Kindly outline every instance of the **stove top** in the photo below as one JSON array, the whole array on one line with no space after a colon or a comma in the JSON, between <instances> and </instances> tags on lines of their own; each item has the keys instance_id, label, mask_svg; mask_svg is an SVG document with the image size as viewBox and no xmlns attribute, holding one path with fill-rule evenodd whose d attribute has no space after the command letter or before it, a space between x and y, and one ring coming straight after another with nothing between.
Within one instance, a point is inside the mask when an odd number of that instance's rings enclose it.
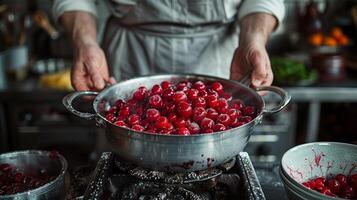
<instances>
[{"instance_id":1,"label":"stove top","mask_svg":"<svg viewBox=\"0 0 357 200\"><path fill-rule=\"evenodd\" d=\"M130 165L120 160L111 152L104 152L101 157L92 176L89 184L84 195L84 199L95 199L112 200L116 199L149 200L187 200L204 200L217 199L221 200L228 199L265 199L265 197L247 153L243 152L239 154L236 158L225 164L217 168L212 168L204 171L172 174L165 172L153 171Z\"/></svg>"}]
</instances>

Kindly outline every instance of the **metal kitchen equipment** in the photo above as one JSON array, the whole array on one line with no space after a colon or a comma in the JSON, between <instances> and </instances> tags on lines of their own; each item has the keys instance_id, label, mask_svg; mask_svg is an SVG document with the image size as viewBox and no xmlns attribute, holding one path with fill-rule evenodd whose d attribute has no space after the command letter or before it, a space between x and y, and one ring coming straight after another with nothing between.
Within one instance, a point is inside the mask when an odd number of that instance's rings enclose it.
<instances>
[{"instance_id":1,"label":"metal kitchen equipment","mask_svg":"<svg viewBox=\"0 0 357 200\"><path fill-rule=\"evenodd\" d=\"M254 90L238 82L234 81L210 76L186 74L181 75L175 74L169 74L163 75L146 76L127 80L109 87L99 93L90 91L76 92L70 94L63 98L63 103L68 110L74 114L85 119L95 119L98 125L105 127L107 139L110 144L119 157L125 160L143 167L163 171L199 171L220 165L230 160L241 152L246 145L250 136L253 127L260 123L263 115L277 113L286 106L290 100L290 96L285 91L280 88L271 86L265 87L259 87ZM185 136L152 134L141 132L136 132L129 129L116 126L105 119L105 113L114 102L118 99L127 99L137 87L143 86L150 88L155 84L165 81L176 83L185 80L195 81L199 80L206 82L218 81L224 86L226 91L231 93L233 97L240 99L247 105L254 106L257 110L257 116L250 122L242 126L224 131L210 134L202 134ZM93 103L94 114L81 112L73 108L72 103L77 97L86 96L96 96ZM266 110L264 101L257 91L271 91L277 93L281 98L281 103L275 108Z\"/></svg>"},{"instance_id":2,"label":"metal kitchen equipment","mask_svg":"<svg viewBox=\"0 0 357 200\"><path fill-rule=\"evenodd\" d=\"M57 199L61 199L64 197L65 179L65 175L67 171L67 162L64 157L58 154L55 156L58 158L51 158L51 152L45 151L29 150L24 151L19 151L2 154L0 156L0 163L8 163L14 165L19 169L26 173L26 170L32 170L29 172L33 172L33 170L47 170L45 172L57 177L53 181L34 189L20 193L9 195L0 195L0 200L14 200L12 199L21 200L34 199L38 200Z\"/></svg>"},{"instance_id":3,"label":"metal kitchen equipment","mask_svg":"<svg viewBox=\"0 0 357 200\"><path fill-rule=\"evenodd\" d=\"M102 200L113 199L171 199L169 195L178 194L175 199L244 199L265 200L265 196L262 189L252 164L247 153L242 151L238 155L229 166L223 166L219 169L225 170L221 175L207 180L203 180L191 183L182 183L168 184L153 180L144 180L140 178L136 178L120 170L117 163L121 162L113 152L103 152L93 173L83 197L83 199L91 200L98 199ZM148 172L152 175L160 172ZM171 191L166 188L173 188Z\"/></svg>"}]
</instances>

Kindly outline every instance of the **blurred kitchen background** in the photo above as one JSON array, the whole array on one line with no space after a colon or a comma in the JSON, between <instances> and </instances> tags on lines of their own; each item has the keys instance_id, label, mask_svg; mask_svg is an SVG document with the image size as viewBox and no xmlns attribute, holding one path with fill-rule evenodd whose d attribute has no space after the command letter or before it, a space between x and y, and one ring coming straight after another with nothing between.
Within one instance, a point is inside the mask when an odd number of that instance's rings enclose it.
<instances>
[{"instance_id":1,"label":"blurred kitchen background","mask_svg":"<svg viewBox=\"0 0 357 200\"><path fill-rule=\"evenodd\" d=\"M351 143L357 143L357 14L357 1L347 0L285 0L287 11L286 18L273 35L268 47L275 76L274 84L282 87L289 91L292 96L292 101L286 110L276 115L265 117L263 123L256 128L246 149L254 162L267 161L276 163L287 149L297 144L315 141L337 141ZM53 20L51 14L52 0L0 0L0 152L24 149L57 149L74 165L96 160L99 153L105 149L105 140L103 130L96 127L94 122L80 119L67 112L61 102L63 96L72 90L70 83L70 70L73 50L63 31ZM98 0L97 5L100 11L99 28L101 33L108 14L103 1ZM276 102L275 96L268 95L264 98L269 102ZM91 107L78 102L78 107L83 110L87 110Z\"/></svg>"}]
</instances>

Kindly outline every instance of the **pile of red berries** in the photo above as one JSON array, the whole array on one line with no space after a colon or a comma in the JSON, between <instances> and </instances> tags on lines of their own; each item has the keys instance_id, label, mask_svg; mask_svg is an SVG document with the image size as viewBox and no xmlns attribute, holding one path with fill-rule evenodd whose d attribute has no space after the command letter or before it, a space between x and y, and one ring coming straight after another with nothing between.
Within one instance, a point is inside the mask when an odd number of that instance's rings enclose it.
<instances>
[{"instance_id":1,"label":"pile of red berries","mask_svg":"<svg viewBox=\"0 0 357 200\"><path fill-rule=\"evenodd\" d=\"M327 180L323 177L319 177L317 178L303 183L304 186L308 188L319 192L332 197L338 197L348 199L357 199L357 174L351 175L347 177L343 174L339 174Z\"/></svg>"},{"instance_id":2,"label":"pile of red berries","mask_svg":"<svg viewBox=\"0 0 357 200\"><path fill-rule=\"evenodd\" d=\"M4 164L0 164L0 195L8 195L23 192L37 188L55 179L55 177L47 175L42 171L41 171L37 174L33 174L23 173L18 169L16 169L16 167L12 165L7 163L2 163Z\"/></svg>"},{"instance_id":3,"label":"pile of red berries","mask_svg":"<svg viewBox=\"0 0 357 200\"><path fill-rule=\"evenodd\" d=\"M232 98L231 94L224 91L224 87L219 82L207 83L206 84L201 81L192 82L188 81L182 81L177 84L173 84L167 81L163 81L160 85L156 84L150 90L143 86L134 91L131 98L125 101L121 99L117 100L113 106L106 113L105 118L116 125L122 127L130 128L139 132L143 131L151 133L166 134L188 135L193 134L218 132L237 127L249 122L255 117L256 111L254 107L250 106L245 106L241 100Z\"/></svg>"}]
</instances>

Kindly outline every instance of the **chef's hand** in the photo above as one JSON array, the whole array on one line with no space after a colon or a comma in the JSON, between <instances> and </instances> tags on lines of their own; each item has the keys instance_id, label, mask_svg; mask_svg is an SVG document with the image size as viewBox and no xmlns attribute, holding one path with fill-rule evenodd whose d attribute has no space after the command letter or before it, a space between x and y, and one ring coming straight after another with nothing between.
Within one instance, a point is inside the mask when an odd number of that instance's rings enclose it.
<instances>
[{"instance_id":1,"label":"chef's hand","mask_svg":"<svg viewBox=\"0 0 357 200\"><path fill-rule=\"evenodd\" d=\"M115 83L115 79L109 76L108 68L105 56L103 51L96 42L92 42L94 43L89 43L77 45L75 54L74 63L74 67L72 68L71 79L73 87L78 91L88 90L92 90L96 91L101 90L105 88L107 84L111 84Z\"/></svg>"},{"instance_id":2,"label":"chef's hand","mask_svg":"<svg viewBox=\"0 0 357 200\"><path fill-rule=\"evenodd\" d=\"M71 78L72 85L76 91L92 90L96 91L104 89L106 85L115 83L115 79L109 76L108 68L105 56L103 50L99 46L96 40L96 18L91 14L84 11L70 11L64 13L60 18L60 22L64 27L67 33L71 38L75 53L74 58L74 65L72 69Z\"/></svg>"},{"instance_id":3,"label":"chef's hand","mask_svg":"<svg viewBox=\"0 0 357 200\"><path fill-rule=\"evenodd\" d=\"M239 46L234 53L232 62L231 67L231 79L239 81L245 76L248 75L251 81L251 85L254 87L265 86L270 86L273 80L273 75L268 54L267 53L265 46L270 34L273 30L276 25L277 21L272 15L263 13L255 13L246 16L242 19L241 24L240 37Z\"/></svg>"}]
</instances>

